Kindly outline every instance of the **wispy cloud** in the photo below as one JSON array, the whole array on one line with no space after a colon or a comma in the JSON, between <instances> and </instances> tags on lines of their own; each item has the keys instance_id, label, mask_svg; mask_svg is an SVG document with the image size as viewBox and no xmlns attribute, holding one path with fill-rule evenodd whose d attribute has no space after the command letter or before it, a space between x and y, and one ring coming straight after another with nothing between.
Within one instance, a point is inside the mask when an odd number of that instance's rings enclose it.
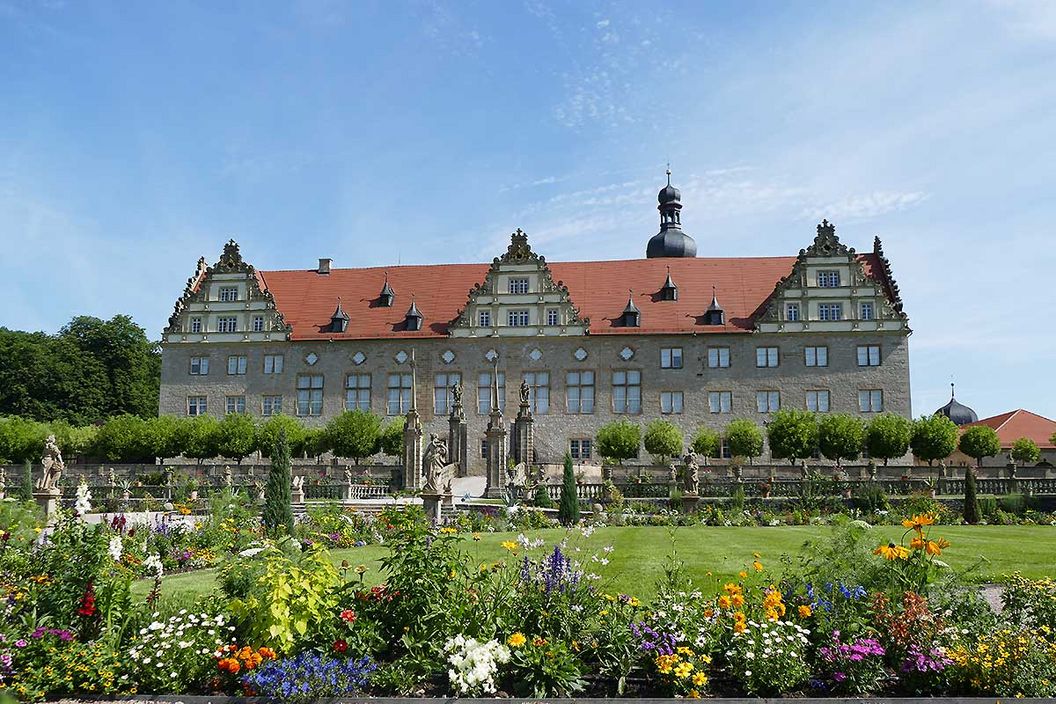
<instances>
[{"instance_id":1,"label":"wispy cloud","mask_svg":"<svg viewBox=\"0 0 1056 704\"><path fill-rule=\"evenodd\" d=\"M888 213L901 211L919 204L928 198L927 194L919 191L909 192L879 191L863 194L851 195L834 202L829 202L824 205L804 209L802 213L804 217L819 218L826 218L833 221L848 219L857 219L877 217Z\"/></svg>"}]
</instances>

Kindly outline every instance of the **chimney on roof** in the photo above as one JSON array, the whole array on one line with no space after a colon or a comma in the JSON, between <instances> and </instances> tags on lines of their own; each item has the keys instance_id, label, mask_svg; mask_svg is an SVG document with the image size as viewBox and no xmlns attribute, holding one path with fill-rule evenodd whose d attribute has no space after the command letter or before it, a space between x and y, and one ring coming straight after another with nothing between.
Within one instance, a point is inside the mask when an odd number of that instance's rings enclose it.
<instances>
[{"instance_id":1,"label":"chimney on roof","mask_svg":"<svg viewBox=\"0 0 1056 704\"><path fill-rule=\"evenodd\" d=\"M332 260L331 258L319 258L318 262L318 266L317 273L321 275L327 275L330 273Z\"/></svg>"}]
</instances>

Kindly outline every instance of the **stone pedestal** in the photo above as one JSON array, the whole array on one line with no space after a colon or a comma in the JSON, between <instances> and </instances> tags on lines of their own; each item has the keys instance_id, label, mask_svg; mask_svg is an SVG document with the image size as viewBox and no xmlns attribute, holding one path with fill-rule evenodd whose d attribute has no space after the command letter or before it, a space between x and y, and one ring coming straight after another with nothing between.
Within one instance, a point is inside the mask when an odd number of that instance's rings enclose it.
<instances>
[{"instance_id":1,"label":"stone pedestal","mask_svg":"<svg viewBox=\"0 0 1056 704\"><path fill-rule=\"evenodd\" d=\"M534 461L534 419L529 401L529 388L526 383L522 381L520 393L520 403L519 410L514 422L513 432L514 456L515 462L524 465L526 469L526 475Z\"/></svg>"},{"instance_id":2,"label":"stone pedestal","mask_svg":"<svg viewBox=\"0 0 1056 704\"><path fill-rule=\"evenodd\" d=\"M468 436L466 418L459 403L454 409L449 419L448 450L449 454L448 459L455 469L455 476L463 477L468 475Z\"/></svg>"},{"instance_id":3,"label":"stone pedestal","mask_svg":"<svg viewBox=\"0 0 1056 704\"><path fill-rule=\"evenodd\" d=\"M39 489L33 492L34 499L49 518L55 514L60 504L61 493L58 488L50 488L48 489Z\"/></svg>"},{"instance_id":4,"label":"stone pedestal","mask_svg":"<svg viewBox=\"0 0 1056 704\"><path fill-rule=\"evenodd\" d=\"M423 432L420 418L418 412L412 408L407 414L403 437L403 462L404 468L402 489L409 491L417 491L421 489L422 483Z\"/></svg>"},{"instance_id":5,"label":"stone pedestal","mask_svg":"<svg viewBox=\"0 0 1056 704\"><path fill-rule=\"evenodd\" d=\"M495 411L486 431L487 449L487 485L485 491L485 498L502 498L506 466L508 462L507 430L500 414Z\"/></svg>"},{"instance_id":6,"label":"stone pedestal","mask_svg":"<svg viewBox=\"0 0 1056 704\"><path fill-rule=\"evenodd\" d=\"M699 499L699 495L692 493L683 494L682 501L683 509L684 513L689 514L694 513L697 509Z\"/></svg>"},{"instance_id":7,"label":"stone pedestal","mask_svg":"<svg viewBox=\"0 0 1056 704\"><path fill-rule=\"evenodd\" d=\"M422 496L424 511L429 522L433 525L438 525L442 522L443 516L443 508L442 503L443 495L436 493L423 493Z\"/></svg>"}]
</instances>

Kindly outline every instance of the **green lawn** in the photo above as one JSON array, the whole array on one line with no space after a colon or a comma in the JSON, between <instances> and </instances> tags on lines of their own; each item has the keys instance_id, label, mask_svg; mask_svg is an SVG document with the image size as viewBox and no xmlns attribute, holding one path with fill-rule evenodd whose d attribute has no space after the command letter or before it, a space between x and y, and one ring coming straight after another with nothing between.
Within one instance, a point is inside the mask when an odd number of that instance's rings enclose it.
<instances>
[{"instance_id":1,"label":"green lawn","mask_svg":"<svg viewBox=\"0 0 1056 704\"><path fill-rule=\"evenodd\" d=\"M573 531L568 548L586 563L594 553L609 558L609 565L592 564L606 590L650 597L674 545L676 557L684 563L687 575L705 587L716 579L728 580L752 562L753 552L759 552L763 564L776 569L781 555L796 555L806 540L827 536L833 529L823 526L773 527L696 527L677 528L672 545L670 529L659 527L610 527L597 529L588 539ZM973 577L992 580L1015 570L1029 577L1056 576L1056 526L937 526L933 535L942 535L953 544L942 557L955 568L966 568L984 559ZM167 576L162 587L166 599L191 599L211 591L215 584L215 569ZM333 552L335 564L347 559L352 565L367 565L367 583L381 582L379 559L387 553L386 546L368 546ZM475 560L492 561L509 557L509 553L499 546L502 541L516 539L516 533L492 533L475 542L465 535L464 548ZM562 529L531 531L528 537L545 539L549 546L566 535ZM878 527L876 538L899 540L903 531L899 527ZM137 593L147 594L149 582L136 584ZM601 548L612 545L612 554L604 555Z\"/></svg>"}]
</instances>

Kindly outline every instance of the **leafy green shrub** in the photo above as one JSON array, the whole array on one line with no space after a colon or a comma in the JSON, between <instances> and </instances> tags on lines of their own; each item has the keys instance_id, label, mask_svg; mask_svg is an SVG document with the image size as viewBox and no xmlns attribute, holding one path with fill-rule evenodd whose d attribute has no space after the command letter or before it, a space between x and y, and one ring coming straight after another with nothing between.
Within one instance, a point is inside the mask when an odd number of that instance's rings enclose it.
<instances>
[{"instance_id":1,"label":"leafy green shrub","mask_svg":"<svg viewBox=\"0 0 1056 704\"><path fill-rule=\"evenodd\" d=\"M1020 493L1012 493L999 498L998 503L1001 509L1016 516L1023 516L1030 505L1029 498Z\"/></svg>"},{"instance_id":2,"label":"leafy green shrub","mask_svg":"<svg viewBox=\"0 0 1056 704\"><path fill-rule=\"evenodd\" d=\"M641 440L641 430L638 425L626 420L620 420L605 424L598 429L596 438L598 451L601 457L621 463L625 460L637 457Z\"/></svg>"},{"instance_id":3,"label":"leafy green shrub","mask_svg":"<svg viewBox=\"0 0 1056 704\"><path fill-rule=\"evenodd\" d=\"M541 508L552 508L555 506L554 502L551 498L546 484L541 483L536 486L533 502L534 506Z\"/></svg>"},{"instance_id":4,"label":"leafy green shrub","mask_svg":"<svg viewBox=\"0 0 1056 704\"><path fill-rule=\"evenodd\" d=\"M852 493L851 502L852 507L867 514L876 514L883 511L889 511L891 507L886 494L881 487L873 484L864 484L857 487Z\"/></svg>"},{"instance_id":5,"label":"leafy green shrub","mask_svg":"<svg viewBox=\"0 0 1056 704\"><path fill-rule=\"evenodd\" d=\"M643 440L645 450L654 457L656 462L663 463L670 458L679 456L683 448L683 439L682 434L678 427L666 420L654 420L647 425Z\"/></svg>"}]
</instances>

